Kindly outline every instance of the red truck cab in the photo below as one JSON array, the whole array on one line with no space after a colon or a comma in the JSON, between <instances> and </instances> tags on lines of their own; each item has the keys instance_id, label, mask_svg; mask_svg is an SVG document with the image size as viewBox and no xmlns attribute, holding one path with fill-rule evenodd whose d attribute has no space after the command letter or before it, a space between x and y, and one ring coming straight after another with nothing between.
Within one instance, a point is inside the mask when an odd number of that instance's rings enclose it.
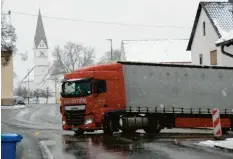
<instances>
[{"instance_id":1,"label":"red truck cab","mask_svg":"<svg viewBox=\"0 0 233 159\"><path fill-rule=\"evenodd\" d=\"M71 130L76 132L77 134L82 133L85 131L92 131L102 129L103 126L101 121L105 112L120 110L125 110L125 92L124 88L122 68L121 64L107 64L103 65L85 67L81 68L74 72L65 75L64 80L62 84L61 101L62 126L63 130Z\"/></svg>"}]
</instances>

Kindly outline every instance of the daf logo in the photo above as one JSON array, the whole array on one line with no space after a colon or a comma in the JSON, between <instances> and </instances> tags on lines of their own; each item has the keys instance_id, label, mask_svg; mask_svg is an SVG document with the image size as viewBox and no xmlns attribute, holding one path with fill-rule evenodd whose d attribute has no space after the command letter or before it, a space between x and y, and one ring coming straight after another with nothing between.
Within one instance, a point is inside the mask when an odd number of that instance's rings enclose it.
<instances>
[{"instance_id":1,"label":"daf logo","mask_svg":"<svg viewBox=\"0 0 233 159\"><path fill-rule=\"evenodd\" d=\"M77 107L72 107L71 110L79 110L79 108Z\"/></svg>"}]
</instances>

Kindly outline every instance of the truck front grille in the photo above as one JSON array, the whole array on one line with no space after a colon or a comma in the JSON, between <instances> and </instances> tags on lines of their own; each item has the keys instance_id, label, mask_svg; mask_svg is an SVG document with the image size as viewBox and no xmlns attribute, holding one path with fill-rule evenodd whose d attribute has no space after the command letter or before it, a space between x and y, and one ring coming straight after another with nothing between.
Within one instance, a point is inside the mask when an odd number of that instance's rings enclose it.
<instances>
[{"instance_id":1,"label":"truck front grille","mask_svg":"<svg viewBox=\"0 0 233 159\"><path fill-rule=\"evenodd\" d=\"M84 120L85 112L85 110L65 110L66 123L69 125L78 125L83 124Z\"/></svg>"}]
</instances>

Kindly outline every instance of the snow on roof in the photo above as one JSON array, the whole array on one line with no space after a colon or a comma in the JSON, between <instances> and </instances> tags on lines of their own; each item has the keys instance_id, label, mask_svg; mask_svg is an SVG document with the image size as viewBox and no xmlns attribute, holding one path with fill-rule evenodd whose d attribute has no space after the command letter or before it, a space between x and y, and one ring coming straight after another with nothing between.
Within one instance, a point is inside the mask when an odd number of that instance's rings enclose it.
<instances>
[{"instance_id":1,"label":"snow on roof","mask_svg":"<svg viewBox=\"0 0 233 159\"><path fill-rule=\"evenodd\" d=\"M58 73L56 76L56 77L59 81L62 77L63 79L63 74L65 73L62 66L58 62L54 61L47 74L46 74L37 88L40 88L46 84L48 80L55 80L55 78L54 78L56 73ZM60 72L57 71L60 70ZM65 68L65 65L64 66Z\"/></svg>"},{"instance_id":2,"label":"snow on roof","mask_svg":"<svg viewBox=\"0 0 233 159\"><path fill-rule=\"evenodd\" d=\"M233 30L229 32L225 32L221 38L216 41L216 45L217 44L228 41L233 40Z\"/></svg>"},{"instance_id":3,"label":"snow on roof","mask_svg":"<svg viewBox=\"0 0 233 159\"><path fill-rule=\"evenodd\" d=\"M233 4L229 2L205 2L204 1L203 6L206 10L206 11L209 16L209 18L213 20L214 24L222 37L226 32L229 32L233 30Z\"/></svg>"},{"instance_id":4,"label":"snow on roof","mask_svg":"<svg viewBox=\"0 0 233 159\"><path fill-rule=\"evenodd\" d=\"M29 81L33 81L34 79L34 65L29 71L28 73L27 71L27 73L22 80L22 82L28 81L28 78L29 78ZM28 76L29 76L29 77L28 77Z\"/></svg>"},{"instance_id":5,"label":"snow on roof","mask_svg":"<svg viewBox=\"0 0 233 159\"><path fill-rule=\"evenodd\" d=\"M228 2L213 2L211 3L205 3L204 6L206 10L208 15L209 15L210 19L212 19L214 27L216 27L216 28L220 35L220 37L216 42L216 44L222 43L223 42L228 41L233 39L233 4Z\"/></svg>"},{"instance_id":6,"label":"snow on roof","mask_svg":"<svg viewBox=\"0 0 233 159\"><path fill-rule=\"evenodd\" d=\"M125 61L144 62L150 62L154 63L159 62L187 62L191 61L191 53L185 50L188 42L187 40L167 40L151 41L147 41L143 40L141 41L123 41L121 53L121 61Z\"/></svg>"}]
</instances>

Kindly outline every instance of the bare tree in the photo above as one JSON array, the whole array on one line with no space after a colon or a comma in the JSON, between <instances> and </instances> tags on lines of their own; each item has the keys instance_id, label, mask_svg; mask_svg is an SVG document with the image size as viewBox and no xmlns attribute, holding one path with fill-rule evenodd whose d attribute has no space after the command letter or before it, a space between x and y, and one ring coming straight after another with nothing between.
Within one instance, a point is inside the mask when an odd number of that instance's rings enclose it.
<instances>
[{"instance_id":1,"label":"bare tree","mask_svg":"<svg viewBox=\"0 0 233 159\"><path fill-rule=\"evenodd\" d=\"M53 54L52 54L54 58L55 56L55 64L53 72L54 75L62 73L66 73L71 71L69 67L66 66L64 62L65 62L64 58L65 58L63 51L59 46L56 46L54 49Z\"/></svg>"},{"instance_id":2,"label":"bare tree","mask_svg":"<svg viewBox=\"0 0 233 159\"><path fill-rule=\"evenodd\" d=\"M10 59L12 52L15 52L16 50L16 41L17 37L15 32L15 28L8 22L8 19L10 19L10 15L11 13L9 10L8 14L7 14L2 11L1 12L1 58L2 56L1 60L2 66L6 66L8 63L8 62ZM2 4L3 6L3 2L2 0Z\"/></svg>"},{"instance_id":3,"label":"bare tree","mask_svg":"<svg viewBox=\"0 0 233 159\"><path fill-rule=\"evenodd\" d=\"M39 103L39 98L43 96L42 92L43 93L44 92L40 89L36 89L35 91L34 89L33 96L37 98L36 99L37 103Z\"/></svg>"},{"instance_id":4,"label":"bare tree","mask_svg":"<svg viewBox=\"0 0 233 159\"><path fill-rule=\"evenodd\" d=\"M111 55L110 51L106 52L104 54L100 59L98 63L99 64L101 64L106 63L111 61ZM115 61L120 60L121 54L120 50L113 50L112 59L113 60Z\"/></svg>"},{"instance_id":5,"label":"bare tree","mask_svg":"<svg viewBox=\"0 0 233 159\"><path fill-rule=\"evenodd\" d=\"M95 56L94 53L94 49L90 47L85 47L87 48L83 48L83 56L81 56L79 60L79 65L77 66L81 67L90 65L94 64L94 60Z\"/></svg>"},{"instance_id":6,"label":"bare tree","mask_svg":"<svg viewBox=\"0 0 233 159\"><path fill-rule=\"evenodd\" d=\"M19 87L15 89L15 94L16 96L20 96L23 97L25 92L25 89L20 86Z\"/></svg>"},{"instance_id":7,"label":"bare tree","mask_svg":"<svg viewBox=\"0 0 233 159\"><path fill-rule=\"evenodd\" d=\"M15 93L19 96L23 97L24 101L26 99L28 99L28 103L29 103L29 99L32 98L33 94L32 91L31 91L25 87L21 88L23 87L19 87L16 92L18 93Z\"/></svg>"},{"instance_id":8,"label":"bare tree","mask_svg":"<svg viewBox=\"0 0 233 159\"><path fill-rule=\"evenodd\" d=\"M58 46L56 46L53 52L53 56L55 57L55 61L58 66L59 64L59 67L57 67L57 71L54 71L58 73L62 70L64 73L71 72L80 67L81 67L93 64L94 62L95 55L94 53L94 49L90 47L84 47L83 45L74 43L73 42L69 42L64 46L64 50L63 50Z\"/></svg>"},{"instance_id":9,"label":"bare tree","mask_svg":"<svg viewBox=\"0 0 233 159\"><path fill-rule=\"evenodd\" d=\"M41 96L42 97L46 98L46 105L48 102L48 98L52 97L52 94L50 89L49 88L48 86L46 89L42 91Z\"/></svg>"}]
</instances>

